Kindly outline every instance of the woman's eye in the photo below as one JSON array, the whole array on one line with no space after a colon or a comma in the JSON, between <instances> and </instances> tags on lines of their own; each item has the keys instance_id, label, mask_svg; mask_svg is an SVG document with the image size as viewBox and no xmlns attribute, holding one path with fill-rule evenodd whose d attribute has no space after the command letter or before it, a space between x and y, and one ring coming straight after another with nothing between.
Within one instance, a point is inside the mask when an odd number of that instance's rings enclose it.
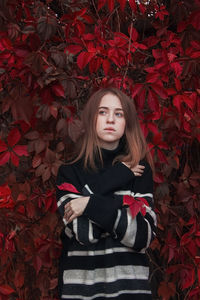
<instances>
[{"instance_id":1,"label":"woman's eye","mask_svg":"<svg viewBox=\"0 0 200 300\"><path fill-rule=\"evenodd\" d=\"M116 112L116 116L119 117L123 117L123 113L120 112Z\"/></svg>"},{"instance_id":2,"label":"woman's eye","mask_svg":"<svg viewBox=\"0 0 200 300\"><path fill-rule=\"evenodd\" d=\"M100 110L99 113L101 115L105 115L106 113L106 111L102 110Z\"/></svg>"}]
</instances>

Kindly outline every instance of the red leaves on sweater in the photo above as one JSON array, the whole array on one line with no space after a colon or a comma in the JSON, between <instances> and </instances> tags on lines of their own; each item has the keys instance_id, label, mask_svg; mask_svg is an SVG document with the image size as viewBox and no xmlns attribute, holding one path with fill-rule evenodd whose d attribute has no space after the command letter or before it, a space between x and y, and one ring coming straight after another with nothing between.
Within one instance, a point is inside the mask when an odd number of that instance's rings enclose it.
<instances>
[{"instance_id":1,"label":"red leaves on sweater","mask_svg":"<svg viewBox=\"0 0 200 300\"><path fill-rule=\"evenodd\" d=\"M135 216L140 212L144 217L146 213L146 209L145 206L149 206L149 205L145 198L135 198L131 196L127 195L124 195L123 198L123 204L129 206L132 217L135 218Z\"/></svg>"},{"instance_id":2,"label":"red leaves on sweater","mask_svg":"<svg viewBox=\"0 0 200 300\"><path fill-rule=\"evenodd\" d=\"M76 187L69 183L64 183L58 186L57 187L61 190L62 190L74 193L79 193L79 191L75 188Z\"/></svg>"}]
</instances>

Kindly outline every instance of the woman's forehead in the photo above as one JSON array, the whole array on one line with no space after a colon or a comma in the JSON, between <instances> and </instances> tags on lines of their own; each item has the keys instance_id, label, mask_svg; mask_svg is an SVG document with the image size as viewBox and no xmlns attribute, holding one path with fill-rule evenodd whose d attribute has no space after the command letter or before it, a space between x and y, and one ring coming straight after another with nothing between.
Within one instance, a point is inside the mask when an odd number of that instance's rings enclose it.
<instances>
[{"instance_id":1,"label":"woman's forehead","mask_svg":"<svg viewBox=\"0 0 200 300\"><path fill-rule=\"evenodd\" d=\"M116 95L112 94L107 94L103 96L100 101L99 106L100 107L102 107L122 109L121 101L120 100Z\"/></svg>"}]
</instances>

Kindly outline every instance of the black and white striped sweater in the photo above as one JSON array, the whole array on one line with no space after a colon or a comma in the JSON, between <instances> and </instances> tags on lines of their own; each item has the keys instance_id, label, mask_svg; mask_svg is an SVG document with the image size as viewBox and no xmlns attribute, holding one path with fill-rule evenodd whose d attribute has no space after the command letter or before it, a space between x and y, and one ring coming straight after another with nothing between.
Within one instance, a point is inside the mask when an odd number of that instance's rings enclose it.
<instances>
[{"instance_id":1,"label":"black and white striped sweater","mask_svg":"<svg viewBox=\"0 0 200 300\"><path fill-rule=\"evenodd\" d=\"M62 218L64 214L64 207L67 202L75 198L89 195L90 199L82 216L76 218L73 222L69 224L63 219L65 227L62 235L63 249L60 261L60 275L59 286L61 299L76 299L80 300L105 299L142 300L151 299L151 293L148 282L149 270L148 261L144 252L149 246L154 236L156 222L156 218L153 208L153 187L152 172L148 163L144 161L140 162L146 167L141 177L135 177L131 170L123 164L119 162L112 165L113 158L118 154L118 150L111 151L102 149L103 154L104 166L99 168L97 172L86 171L83 167L81 161L71 165L62 165L59 170L57 178L57 205ZM123 205L123 197L126 195L132 196L136 199L145 199L149 205L145 205L146 213L144 216L140 211L133 219L128 206ZM62 190L61 185L67 183L68 190Z\"/></svg>"}]
</instances>

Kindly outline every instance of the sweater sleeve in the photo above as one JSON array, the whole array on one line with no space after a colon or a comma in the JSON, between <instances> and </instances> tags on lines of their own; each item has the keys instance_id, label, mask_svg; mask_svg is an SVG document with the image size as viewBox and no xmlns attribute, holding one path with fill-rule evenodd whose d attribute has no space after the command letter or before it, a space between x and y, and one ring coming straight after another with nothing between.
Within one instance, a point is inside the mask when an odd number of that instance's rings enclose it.
<instances>
[{"instance_id":1,"label":"sweater sleeve","mask_svg":"<svg viewBox=\"0 0 200 300\"><path fill-rule=\"evenodd\" d=\"M126 246L132 248L136 251L144 251L150 244L152 240L155 235L156 219L155 214L153 210L153 183L152 172L150 167L146 162L145 166L145 170L142 176L135 179L134 184L134 192L126 190L122 190L115 192L114 198L116 198L116 203L126 195L132 196L136 199L140 200L141 197L146 200L149 205L145 205L146 213L144 216L140 212L133 218L130 211L129 207L124 206L120 208L120 207L111 208L113 201L107 197L103 197L99 195L93 195L91 196L87 206L85 212L91 219L95 221L112 235L116 239ZM104 198L107 198L107 206L102 207L101 203L106 203ZM95 212L94 205L96 209L96 214Z\"/></svg>"},{"instance_id":2,"label":"sweater sleeve","mask_svg":"<svg viewBox=\"0 0 200 300\"><path fill-rule=\"evenodd\" d=\"M128 247L132 248L136 251L140 251L142 252L146 250L155 236L155 232L157 223L155 213L153 209L153 182L152 171L149 165L146 162L145 167L145 171L141 177L137 177L134 183L134 193L130 193L136 200L140 200L142 198L147 201L148 205L144 205L146 210L146 214L144 215L140 212L133 218L129 207L124 207L118 210L118 212L114 227L115 238L119 240L123 244ZM126 195L126 192L123 194Z\"/></svg>"},{"instance_id":3,"label":"sweater sleeve","mask_svg":"<svg viewBox=\"0 0 200 300\"><path fill-rule=\"evenodd\" d=\"M65 206L68 202L79 197L85 196L80 193L74 183L76 180L71 166L66 166L62 165L59 169L56 182L56 192L57 204L58 210L62 216L65 227L65 234L70 238L74 237L80 243L85 245L98 242L98 241L102 234L102 229L93 222L83 215L75 219L70 223L68 225L64 218L64 214ZM63 191L60 186L67 183L67 187L66 185Z\"/></svg>"},{"instance_id":4,"label":"sweater sleeve","mask_svg":"<svg viewBox=\"0 0 200 300\"><path fill-rule=\"evenodd\" d=\"M122 163L120 162L112 166L107 169L102 173L96 174L94 178L90 178L87 183L83 188L84 194L90 193L90 198L88 203L85 209L84 213L87 217L95 222L101 226L106 232L111 233L113 232L113 227L118 214L117 210L122 208L123 202L123 197L119 197L118 195L114 195L114 191L121 189L132 181L133 181L135 177L132 171Z\"/></svg>"}]
</instances>

